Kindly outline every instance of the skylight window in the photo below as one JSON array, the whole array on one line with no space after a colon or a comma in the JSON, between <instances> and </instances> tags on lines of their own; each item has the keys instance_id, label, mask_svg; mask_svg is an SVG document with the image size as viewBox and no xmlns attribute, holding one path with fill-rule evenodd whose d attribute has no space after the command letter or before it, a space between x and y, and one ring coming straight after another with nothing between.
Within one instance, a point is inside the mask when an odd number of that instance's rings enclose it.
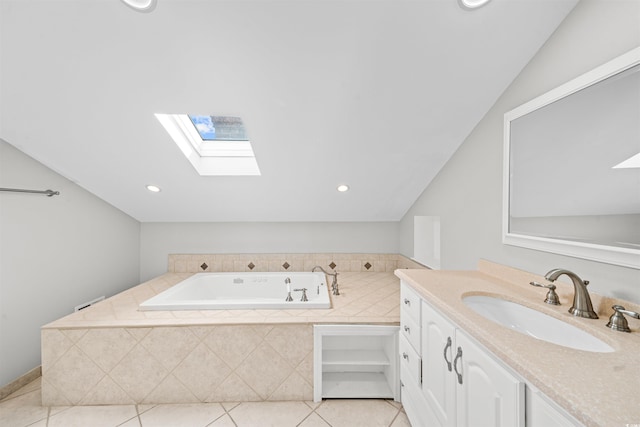
<instances>
[{"instance_id":1,"label":"skylight window","mask_svg":"<svg viewBox=\"0 0 640 427\"><path fill-rule=\"evenodd\" d=\"M243 123L241 118L235 117L212 116L190 115L188 117L196 128L203 141L243 141L248 140Z\"/></svg>"},{"instance_id":2,"label":"skylight window","mask_svg":"<svg viewBox=\"0 0 640 427\"><path fill-rule=\"evenodd\" d=\"M200 175L206 176L235 175L261 175L241 118L233 117L202 115L170 114L155 114L158 119L178 146Z\"/></svg>"},{"instance_id":3,"label":"skylight window","mask_svg":"<svg viewBox=\"0 0 640 427\"><path fill-rule=\"evenodd\" d=\"M215 127L212 116L201 116L189 115L190 120L196 128L202 140L216 140L216 132Z\"/></svg>"}]
</instances>

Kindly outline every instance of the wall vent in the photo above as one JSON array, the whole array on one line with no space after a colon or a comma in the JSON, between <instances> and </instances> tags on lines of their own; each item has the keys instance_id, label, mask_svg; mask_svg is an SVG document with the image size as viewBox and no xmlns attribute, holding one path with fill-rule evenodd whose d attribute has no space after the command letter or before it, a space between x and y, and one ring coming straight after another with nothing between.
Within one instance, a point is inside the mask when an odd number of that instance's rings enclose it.
<instances>
[{"instance_id":1,"label":"wall vent","mask_svg":"<svg viewBox=\"0 0 640 427\"><path fill-rule=\"evenodd\" d=\"M76 312L84 309L91 306L92 305L105 299L105 296L102 296L95 299L85 303L79 305L74 308L74 312Z\"/></svg>"}]
</instances>

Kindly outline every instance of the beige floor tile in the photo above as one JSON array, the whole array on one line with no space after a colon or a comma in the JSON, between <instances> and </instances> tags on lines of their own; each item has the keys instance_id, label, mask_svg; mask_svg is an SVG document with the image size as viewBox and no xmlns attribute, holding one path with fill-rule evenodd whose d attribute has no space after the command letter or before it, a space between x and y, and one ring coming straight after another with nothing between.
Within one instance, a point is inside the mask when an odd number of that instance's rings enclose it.
<instances>
[{"instance_id":1,"label":"beige floor tile","mask_svg":"<svg viewBox=\"0 0 640 427\"><path fill-rule=\"evenodd\" d=\"M207 426L225 414L224 408L219 403L202 403L200 404L164 404L158 405L140 415L140 419L143 427L202 427Z\"/></svg>"},{"instance_id":2,"label":"beige floor tile","mask_svg":"<svg viewBox=\"0 0 640 427\"><path fill-rule=\"evenodd\" d=\"M0 405L0 426L8 426L23 427L47 418L49 408L41 406L40 390L36 389L27 393L21 394L16 397L3 401Z\"/></svg>"},{"instance_id":3,"label":"beige floor tile","mask_svg":"<svg viewBox=\"0 0 640 427\"><path fill-rule=\"evenodd\" d=\"M221 402L222 405L226 411L230 411L234 408L240 404L240 402Z\"/></svg>"},{"instance_id":4,"label":"beige floor tile","mask_svg":"<svg viewBox=\"0 0 640 427\"><path fill-rule=\"evenodd\" d=\"M315 412L319 415L333 427L388 427L397 415L399 410L383 400L326 400Z\"/></svg>"},{"instance_id":5,"label":"beige floor tile","mask_svg":"<svg viewBox=\"0 0 640 427\"><path fill-rule=\"evenodd\" d=\"M318 415L315 412L311 414L298 426L301 427L332 427Z\"/></svg>"},{"instance_id":6,"label":"beige floor tile","mask_svg":"<svg viewBox=\"0 0 640 427\"><path fill-rule=\"evenodd\" d=\"M281 427L291 426L308 427L371 427L375 426L388 427L411 427L400 403L389 400L333 400L316 403L311 401L251 402L233 402L202 404L126 405L112 406L74 406L42 407L39 395L38 382L34 382L17 391L11 399L0 402L0 426L23 427L89 426L148 427L160 426L175 427L183 426L234 427L276 426ZM47 424L47 413L50 419Z\"/></svg>"},{"instance_id":7,"label":"beige floor tile","mask_svg":"<svg viewBox=\"0 0 640 427\"><path fill-rule=\"evenodd\" d=\"M322 402L306 401L305 402L311 409L315 410Z\"/></svg>"},{"instance_id":8,"label":"beige floor tile","mask_svg":"<svg viewBox=\"0 0 640 427\"><path fill-rule=\"evenodd\" d=\"M229 414L238 427L254 427L258 426L263 427L294 427L299 425L312 411L304 402L243 402L235 408Z\"/></svg>"},{"instance_id":9,"label":"beige floor tile","mask_svg":"<svg viewBox=\"0 0 640 427\"><path fill-rule=\"evenodd\" d=\"M110 427L117 426L137 417L137 413L134 405L113 405L111 406L75 406L54 415L49 418L48 427L84 427L88 426L95 427Z\"/></svg>"},{"instance_id":10,"label":"beige floor tile","mask_svg":"<svg viewBox=\"0 0 640 427\"><path fill-rule=\"evenodd\" d=\"M122 424L116 427L141 427L141 425L139 417L135 417Z\"/></svg>"},{"instance_id":11,"label":"beige floor tile","mask_svg":"<svg viewBox=\"0 0 640 427\"><path fill-rule=\"evenodd\" d=\"M402 404L403 403L399 402L389 399L384 401L396 408L400 409L402 408Z\"/></svg>"},{"instance_id":12,"label":"beige floor tile","mask_svg":"<svg viewBox=\"0 0 640 427\"><path fill-rule=\"evenodd\" d=\"M157 406L157 404L141 404L137 405L138 414L141 414Z\"/></svg>"},{"instance_id":13,"label":"beige floor tile","mask_svg":"<svg viewBox=\"0 0 640 427\"><path fill-rule=\"evenodd\" d=\"M406 414L402 411L400 411L398 415L391 425L390 427L411 427L411 425Z\"/></svg>"},{"instance_id":14,"label":"beige floor tile","mask_svg":"<svg viewBox=\"0 0 640 427\"><path fill-rule=\"evenodd\" d=\"M208 427L236 427L236 425L233 421L229 416L229 415L226 414L219 418L213 423L207 426Z\"/></svg>"}]
</instances>

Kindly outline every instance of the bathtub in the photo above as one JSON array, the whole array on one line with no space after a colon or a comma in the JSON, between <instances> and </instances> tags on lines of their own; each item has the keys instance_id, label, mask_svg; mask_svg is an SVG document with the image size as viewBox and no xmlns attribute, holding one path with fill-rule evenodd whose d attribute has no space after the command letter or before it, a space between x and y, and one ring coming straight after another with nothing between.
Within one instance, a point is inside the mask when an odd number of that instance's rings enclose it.
<instances>
[{"instance_id":1,"label":"bathtub","mask_svg":"<svg viewBox=\"0 0 640 427\"><path fill-rule=\"evenodd\" d=\"M269 272L250 272L248 273L198 273L162 292L139 305L139 310L198 310L221 309L326 309L331 307L329 293L325 275L319 272L289 272L285 273ZM308 301L301 301L302 292L293 290L306 288ZM293 301L286 302L288 288L290 289ZM290 284L286 284L286 279L290 279Z\"/></svg>"}]
</instances>

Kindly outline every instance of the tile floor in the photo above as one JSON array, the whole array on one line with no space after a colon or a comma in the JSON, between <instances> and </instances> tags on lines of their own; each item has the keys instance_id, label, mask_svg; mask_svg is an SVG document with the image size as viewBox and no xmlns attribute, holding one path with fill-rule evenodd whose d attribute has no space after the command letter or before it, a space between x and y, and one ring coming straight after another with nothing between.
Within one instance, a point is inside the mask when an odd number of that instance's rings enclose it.
<instances>
[{"instance_id":1,"label":"tile floor","mask_svg":"<svg viewBox=\"0 0 640 427\"><path fill-rule=\"evenodd\" d=\"M102 427L177 427L181 426L188 427L285 427L289 426L312 427L410 427L409 422L400 404L391 400L326 400L320 403L295 401L275 402L214 403L184 404L85 406L55 407L42 407L41 402L40 378L0 401L0 426L7 427Z\"/></svg>"}]
</instances>

